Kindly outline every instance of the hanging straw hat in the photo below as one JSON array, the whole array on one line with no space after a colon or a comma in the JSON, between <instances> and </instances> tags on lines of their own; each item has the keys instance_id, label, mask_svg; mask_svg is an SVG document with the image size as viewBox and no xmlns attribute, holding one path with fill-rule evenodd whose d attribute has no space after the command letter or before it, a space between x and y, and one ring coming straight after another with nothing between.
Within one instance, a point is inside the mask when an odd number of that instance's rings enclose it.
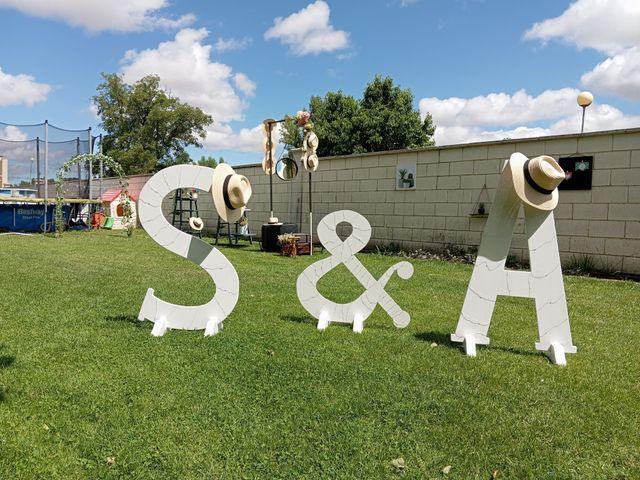
<instances>
[{"instance_id":1,"label":"hanging straw hat","mask_svg":"<svg viewBox=\"0 0 640 480\"><path fill-rule=\"evenodd\" d=\"M251 185L249 181L245 176L235 173L231 166L227 164L219 164L214 170L212 189L212 194L216 210L219 216L226 222L235 222L239 220L243 213L252 193Z\"/></svg>"},{"instance_id":2,"label":"hanging straw hat","mask_svg":"<svg viewBox=\"0 0 640 480\"><path fill-rule=\"evenodd\" d=\"M305 137L303 141L303 146L304 154L302 160L305 169L310 171L314 171L318 168L319 162L318 155L317 157L316 152L319 142L317 135L313 131L309 131Z\"/></svg>"},{"instance_id":3,"label":"hanging straw hat","mask_svg":"<svg viewBox=\"0 0 640 480\"><path fill-rule=\"evenodd\" d=\"M276 163L276 149L278 142L277 140L278 124L276 120L269 118L264 120L262 125L264 134L263 141L263 150L265 153L262 163L262 170L268 175L272 175L275 173Z\"/></svg>"},{"instance_id":4,"label":"hanging straw hat","mask_svg":"<svg viewBox=\"0 0 640 480\"><path fill-rule=\"evenodd\" d=\"M529 159L521 153L512 154L506 168L510 169L511 178L516 193L521 200L531 206L541 210L553 210L557 205L559 196L557 187L565 178L565 172L552 157L544 155Z\"/></svg>"},{"instance_id":5,"label":"hanging straw hat","mask_svg":"<svg viewBox=\"0 0 640 480\"><path fill-rule=\"evenodd\" d=\"M191 229L196 231L200 231L204 228L204 224L203 220L199 217L190 217L189 220L189 224Z\"/></svg>"}]
</instances>

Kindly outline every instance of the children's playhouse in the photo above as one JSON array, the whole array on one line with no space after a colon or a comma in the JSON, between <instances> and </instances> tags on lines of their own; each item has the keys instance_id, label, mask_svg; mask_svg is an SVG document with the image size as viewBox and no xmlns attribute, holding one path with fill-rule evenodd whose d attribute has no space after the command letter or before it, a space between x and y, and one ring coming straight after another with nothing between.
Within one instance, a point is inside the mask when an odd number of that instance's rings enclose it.
<instances>
[{"instance_id":1,"label":"children's playhouse","mask_svg":"<svg viewBox=\"0 0 640 480\"><path fill-rule=\"evenodd\" d=\"M123 220L126 202L128 201L131 209L131 223L136 226L137 218L137 211L136 206L137 198L137 194L133 192L127 192L120 188L111 188L103 192L101 197L104 207L104 212L107 217L106 225L107 221L111 229L125 229L126 227ZM108 221L109 218L113 219L113 222Z\"/></svg>"}]
</instances>

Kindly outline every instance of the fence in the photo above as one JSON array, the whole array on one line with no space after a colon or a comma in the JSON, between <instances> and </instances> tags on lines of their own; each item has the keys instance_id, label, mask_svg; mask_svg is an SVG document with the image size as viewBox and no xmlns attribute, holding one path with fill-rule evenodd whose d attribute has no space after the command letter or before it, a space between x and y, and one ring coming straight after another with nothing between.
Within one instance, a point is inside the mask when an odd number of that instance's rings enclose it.
<instances>
[{"instance_id":1,"label":"fence","mask_svg":"<svg viewBox=\"0 0 640 480\"><path fill-rule=\"evenodd\" d=\"M325 158L321 159L319 168L313 175L314 227L325 214L342 209L354 210L366 216L372 226L371 245L397 244L407 249L419 248L441 250L450 245L471 249L479 245L487 217L477 213L479 200L484 198L486 213L489 212L503 163L514 152L518 151L530 157L545 154L558 158L593 156L591 189L562 190L555 215L561 258L565 264L575 257L591 257L602 268L632 274L640 274L640 129L623 130L523 139ZM284 182L274 177L274 213L283 221L299 224L301 231L308 231L308 174L302 170L294 181ZM252 183L253 195L250 202L249 223L251 230L259 235L261 226L269 217L269 179L258 164L235 167L236 171L247 176ZM526 261L528 253L523 215L518 218L510 254ZM199 196L199 213L208 232L216 228L217 217L210 194ZM415 165L414 188L399 188L397 173L399 167ZM140 188L150 176L140 175L130 179ZM172 204L170 199L164 199L165 214L170 215Z\"/></svg>"},{"instance_id":2,"label":"fence","mask_svg":"<svg viewBox=\"0 0 640 480\"><path fill-rule=\"evenodd\" d=\"M42 223L41 228L46 230L50 211L54 207L48 206L55 195L55 178L62 165L73 157L82 154L91 153L95 138L91 134L91 128L80 130L70 130L57 127L46 122L38 124L26 125L9 124L0 122L0 186L3 197L19 195L23 200L26 196L33 204L26 213L30 217L42 214ZM92 167L87 161L76 166L65 175L64 194L66 198L85 199L92 197ZM5 203L4 209L17 207ZM28 208L23 206L21 211Z\"/></svg>"},{"instance_id":3,"label":"fence","mask_svg":"<svg viewBox=\"0 0 640 480\"><path fill-rule=\"evenodd\" d=\"M330 211L352 209L366 216L372 227L371 244L397 244L407 249L423 248L438 251L451 244L465 248L479 246L487 215L478 215L477 206L482 197L488 214L504 161L516 150L530 157L545 154L558 158L592 157L592 183L589 189L562 190L555 215L560 253L564 264L576 257L591 257L600 268L640 275L640 129L621 130L480 143L326 158L321 159L319 168L313 175L314 224ZM302 231L308 231L307 172L288 183L274 179L274 210L279 219L299 224ZM258 164L235 168L251 180L253 188L251 202L250 227L256 232L269 215L269 180ZM511 254L526 262L528 253L523 217L521 213L512 242ZM398 168L414 166L414 188L399 188Z\"/></svg>"}]
</instances>

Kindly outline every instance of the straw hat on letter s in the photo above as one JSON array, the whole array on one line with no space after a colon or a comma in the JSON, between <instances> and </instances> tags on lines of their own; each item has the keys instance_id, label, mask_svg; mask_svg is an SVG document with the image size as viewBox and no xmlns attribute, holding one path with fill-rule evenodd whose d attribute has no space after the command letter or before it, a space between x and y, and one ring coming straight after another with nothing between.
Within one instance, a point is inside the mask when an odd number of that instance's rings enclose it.
<instances>
[{"instance_id":1,"label":"straw hat on letter s","mask_svg":"<svg viewBox=\"0 0 640 480\"><path fill-rule=\"evenodd\" d=\"M221 164L215 167L213 178L212 189L212 194L216 210L219 216L226 222L232 223L238 221L241 217L250 198L252 193L251 185L248 179L244 175L236 174L232 167L227 164Z\"/></svg>"}]
</instances>

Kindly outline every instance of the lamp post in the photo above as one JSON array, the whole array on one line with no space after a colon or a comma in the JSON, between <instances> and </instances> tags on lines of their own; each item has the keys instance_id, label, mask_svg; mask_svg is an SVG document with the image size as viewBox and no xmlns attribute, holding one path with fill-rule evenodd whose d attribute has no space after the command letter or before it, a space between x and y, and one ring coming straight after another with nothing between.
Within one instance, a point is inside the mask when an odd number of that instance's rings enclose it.
<instances>
[{"instance_id":1,"label":"lamp post","mask_svg":"<svg viewBox=\"0 0 640 480\"><path fill-rule=\"evenodd\" d=\"M578 94L577 98L577 102L579 106L583 109L582 113L581 134L583 133L584 129L584 124L586 108L592 104L593 100L593 95L587 91L583 91Z\"/></svg>"}]
</instances>

